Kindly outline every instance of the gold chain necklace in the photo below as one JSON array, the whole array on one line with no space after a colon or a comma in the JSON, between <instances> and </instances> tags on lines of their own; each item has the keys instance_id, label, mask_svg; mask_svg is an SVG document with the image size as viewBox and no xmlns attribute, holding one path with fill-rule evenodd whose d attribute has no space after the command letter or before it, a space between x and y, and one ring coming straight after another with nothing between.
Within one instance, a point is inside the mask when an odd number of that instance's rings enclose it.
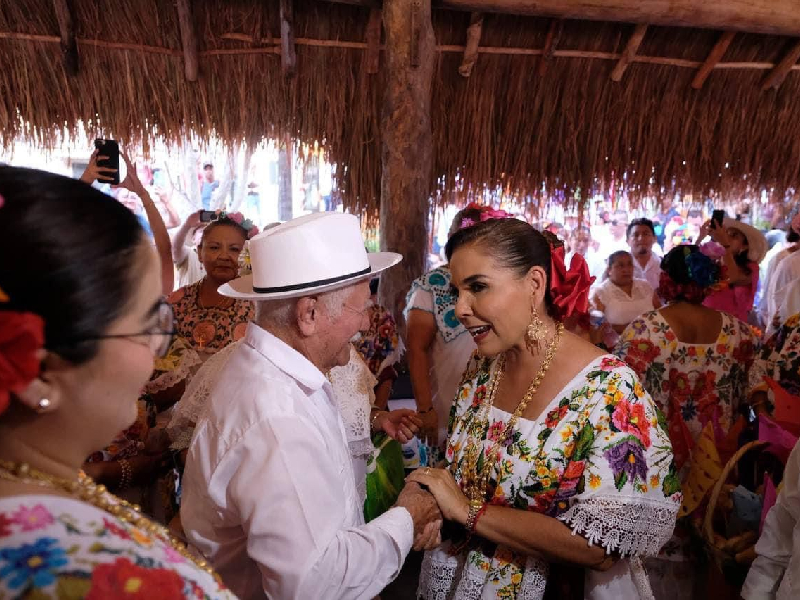
<instances>
[{"instance_id":1,"label":"gold chain necklace","mask_svg":"<svg viewBox=\"0 0 800 600\"><path fill-rule=\"evenodd\" d=\"M488 437L490 426L490 415L497 391L505 370L505 354L500 356L491 388L480 408L473 423L464 456L464 466L462 470L463 486L471 507L480 507L487 501L486 496L489 480L494 472L504 446L514 427L541 384L556 353L564 328L563 323L558 323L555 335L547 347L544 360L537 374L502 431L496 435L493 446L481 456L484 440Z\"/></svg>"},{"instance_id":2,"label":"gold chain necklace","mask_svg":"<svg viewBox=\"0 0 800 600\"><path fill-rule=\"evenodd\" d=\"M208 563L192 554L182 542L175 537L164 527L141 514L139 507L109 493L104 485L99 485L81 471L76 480L63 479L35 469L24 463L16 463L0 460L0 479L19 482L63 491L110 514L123 522L139 528L156 537L176 550L183 557L193 563L200 569L219 579Z\"/></svg>"}]
</instances>

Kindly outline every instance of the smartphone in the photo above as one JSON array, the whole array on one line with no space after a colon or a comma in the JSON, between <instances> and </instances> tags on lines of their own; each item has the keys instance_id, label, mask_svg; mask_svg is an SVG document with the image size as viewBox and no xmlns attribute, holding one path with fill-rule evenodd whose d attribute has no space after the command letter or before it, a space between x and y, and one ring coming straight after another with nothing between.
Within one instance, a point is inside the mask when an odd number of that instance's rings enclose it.
<instances>
[{"instance_id":1,"label":"smartphone","mask_svg":"<svg viewBox=\"0 0 800 600\"><path fill-rule=\"evenodd\" d=\"M209 222L216 216L216 212L215 211L203 210L200 214L200 221L203 222Z\"/></svg>"},{"instance_id":2,"label":"smartphone","mask_svg":"<svg viewBox=\"0 0 800 600\"><path fill-rule=\"evenodd\" d=\"M725 210L714 210L712 214L712 227L716 228L717 226L721 228L723 223L723 220L725 216Z\"/></svg>"},{"instance_id":3,"label":"smartphone","mask_svg":"<svg viewBox=\"0 0 800 600\"><path fill-rule=\"evenodd\" d=\"M111 180L104 179L99 181L102 183L109 183L117 186L120 182L120 164L119 144L114 140L96 139L94 143L99 155L107 158L97 160L98 167L115 169L115 172L106 174Z\"/></svg>"}]
</instances>

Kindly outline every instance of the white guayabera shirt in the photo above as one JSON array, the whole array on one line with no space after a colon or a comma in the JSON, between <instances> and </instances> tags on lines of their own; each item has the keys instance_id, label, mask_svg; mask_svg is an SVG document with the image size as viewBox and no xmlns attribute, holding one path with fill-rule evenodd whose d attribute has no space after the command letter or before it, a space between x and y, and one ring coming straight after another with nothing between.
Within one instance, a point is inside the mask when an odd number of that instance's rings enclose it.
<instances>
[{"instance_id":1,"label":"white guayabera shirt","mask_svg":"<svg viewBox=\"0 0 800 600\"><path fill-rule=\"evenodd\" d=\"M232 354L211 396L210 403L195 431L186 465L181 516L189 541L209 558L219 575L240 598L374 598L398 573L413 542L413 521L405 508L393 508L365 526L362 506L355 488L351 459L342 422L330 383L310 361L271 334L251 322L240 346Z\"/></svg>"}]
</instances>

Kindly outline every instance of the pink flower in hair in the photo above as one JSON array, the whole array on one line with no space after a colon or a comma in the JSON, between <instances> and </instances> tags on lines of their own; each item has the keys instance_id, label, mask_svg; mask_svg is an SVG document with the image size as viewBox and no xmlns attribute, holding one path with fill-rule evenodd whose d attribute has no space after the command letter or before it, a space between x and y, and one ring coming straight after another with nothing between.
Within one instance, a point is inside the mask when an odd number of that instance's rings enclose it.
<instances>
[{"instance_id":1,"label":"pink flower in hair","mask_svg":"<svg viewBox=\"0 0 800 600\"><path fill-rule=\"evenodd\" d=\"M247 233L247 238L250 239L259 233L259 228L255 225L249 229Z\"/></svg>"},{"instance_id":2,"label":"pink flower in hair","mask_svg":"<svg viewBox=\"0 0 800 600\"><path fill-rule=\"evenodd\" d=\"M240 225L241 225L244 219L242 214L239 212L235 212L233 213L229 213L227 214L227 218L231 220Z\"/></svg>"},{"instance_id":3,"label":"pink flower in hair","mask_svg":"<svg viewBox=\"0 0 800 600\"><path fill-rule=\"evenodd\" d=\"M463 218L461 222L460 228L465 228L473 226L476 224L474 220L469 218Z\"/></svg>"},{"instance_id":4,"label":"pink flower in hair","mask_svg":"<svg viewBox=\"0 0 800 600\"><path fill-rule=\"evenodd\" d=\"M705 243L700 246L700 250L704 255L715 260L724 257L726 252L724 247L716 242L710 241Z\"/></svg>"}]
</instances>

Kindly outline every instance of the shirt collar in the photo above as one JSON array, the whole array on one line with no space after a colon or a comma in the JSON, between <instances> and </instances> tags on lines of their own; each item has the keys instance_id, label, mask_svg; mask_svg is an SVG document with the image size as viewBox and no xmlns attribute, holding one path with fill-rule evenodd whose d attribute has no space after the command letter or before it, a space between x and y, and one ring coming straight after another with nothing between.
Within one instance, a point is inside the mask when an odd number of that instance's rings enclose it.
<instances>
[{"instance_id":1,"label":"shirt collar","mask_svg":"<svg viewBox=\"0 0 800 600\"><path fill-rule=\"evenodd\" d=\"M249 322L243 341L275 365L281 370L310 390L317 390L323 387L327 380L321 371L302 354L274 335L254 323Z\"/></svg>"}]
</instances>

